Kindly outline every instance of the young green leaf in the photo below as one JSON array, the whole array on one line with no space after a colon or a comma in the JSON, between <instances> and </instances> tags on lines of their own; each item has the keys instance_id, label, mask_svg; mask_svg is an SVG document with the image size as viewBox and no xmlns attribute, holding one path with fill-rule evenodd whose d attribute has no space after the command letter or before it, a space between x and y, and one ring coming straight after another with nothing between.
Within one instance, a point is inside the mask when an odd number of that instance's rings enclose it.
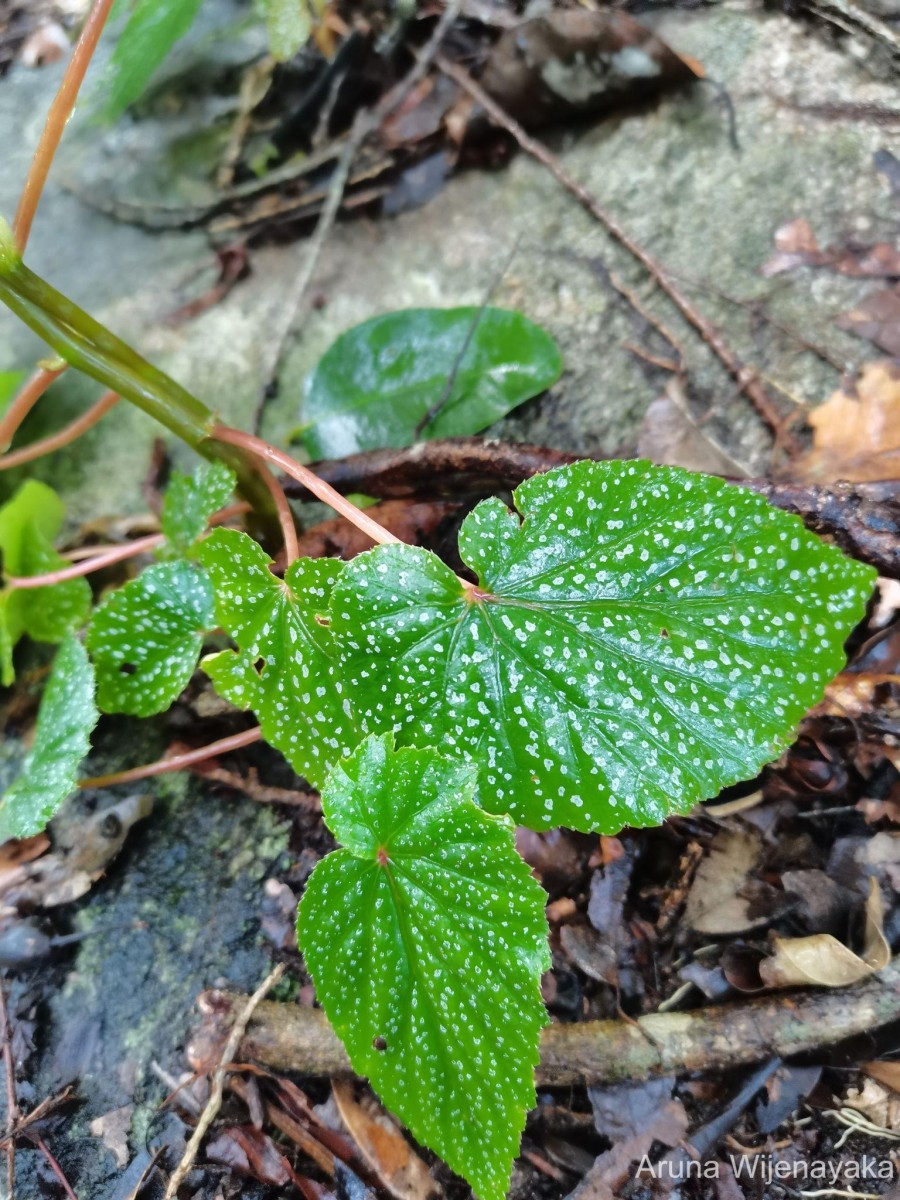
<instances>
[{"instance_id":1,"label":"young green leaf","mask_svg":"<svg viewBox=\"0 0 900 1200\"><path fill-rule=\"evenodd\" d=\"M290 565L283 582L269 571L271 560L253 539L235 530L217 529L202 544L197 555L210 574L215 591L217 620L236 642L241 654L229 650L205 659L203 664L220 695L242 708L253 708L266 741L284 754L294 769L318 788L332 763L360 740L336 666L330 633L323 623L332 588L344 564L332 559L298 559Z\"/></svg>"},{"instance_id":2,"label":"young green leaf","mask_svg":"<svg viewBox=\"0 0 900 1200\"><path fill-rule=\"evenodd\" d=\"M236 482L236 474L221 462L201 462L191 475L175 473L166 491L161 520L162 531L168 541L168 554L187 555L200 535L205 529L210 517L226 505L234 490Z\"/></svg>"},{"instance_id":3,"label":"young green leaf","mask_svg":"<svg viewBox=\"0 0 900 1200\"><path fill-rule=\"evenodd\" d=\"M427 438L474 435L520 404L546 389L559 377L563 362L551 336L517 312L494 308L465 307L452 309L411 309L386 314L356 326L338 338L321 359L309 383L303 413L308 425L300 433L307 452L315 458L338 457L369 449L408 446L417 439L419 424L434 410L421 432ZM449 396L443 396L451 376L454 381Z\"/></svg>"},{"instance_id":4,"label":"young green leaf","mask_svg":"<svg viewBox=\"0 0 900 1200\"><path fill-rule=\"evenodd\" d=\"M472 801L476 768L442 757L435 750L394 750L388 735L370 738L336 766L321 792L325 821L344 847L319 863L308 882L298 916L298 936L320 1000L358 1073L368 1076L377 1092L419 1141L432 1148L469 1181L480 1200L503 1200L527 1111L534 1103L533 1071L537 1061L539 1032L546 1019L540 993L540 975L550 967L543 892L514 848L511 823L483 813Z\"/></svg>"},{"instance_id":5,"label":"young green leaf","mask_svg":"<svg viewBox=\"0 0 900 1200\"><path fill-rule=\"evenodd\" d=\"M62 644L56 658L41 701L33 747L25 759L20 775L0 800L0 843L12 837L23 838L40 832L70 794L76 789L78 767L90 748L90 736L99 718L95 704L93 671L83 646L70 634Z\"/></svg>"},{"instance_id":6,"label":"young green leaf","mask_svg":"<svg viewBox=\"0 0 900 1200\"><path fill-rule=\"evenodd\" d=\"M141 96L155 72L161 65L176 42L189 31L203 0L136 0L130 11L130 15L117 41L102 81L104 100L102 115L106 120L115 120Z\"/></svg>"},{"instance_id":7,"label":"young green leaf","mask_svg":"<svg viewBox=\"0 0 900 1200\"><path fill-rule=\"evenodd\" d=\"M89 585L85 579L74 579L50 586L25 590L3 589L0 593L0 683L7 687L15 680L11 653L19 639L26 633L37 641L58 642L87 619L92 599ZM71 564L54 550L53 541L61 529L64 513L63 503L53 489L35 480L27 480L0 510L0 550L5 575L22 577L42 574Z\"/></svg>"},{"instance_id":8,"label":"young green leaf","mask_svg":"<svg viewBox=\"0 0 900 1200\"><path fill-rule=\"evenodd\" d=\"M478 802L537 829L558 825L612 832L624 826L652 825L755 773L787 743L796 724L844 662L842 643L863 615L875 573L807 532L798 519L771 507L757 495L712 478L638 462L581 462L526 481L514 494L521 519L496 498L477 505L460 530L460 554L480 579L478 590L469 591L436 557L413 547L390 545L361 555L348 564L333 593L332 628L343 657L347 687L369 729L394 729L403 743L441 745L483 764Z\"/></svg>"},{"instance_id":9,"label":"young green leaf","mask_svg":"<svg viewBox=\"0 0 900 1200\"><path fill-rule=\"evenodd\" d=\"M146 717L166 710L186 687L197 664L202 647L203 635L215 626L212 586L205 572L194 563L182 560L148 566L138 577L112 593L95 611L86 639L97 673L98 702L102 711Z\"/></svg>"},{"instance_id":10,"label":"young green leaf","mask_svg":"<svg viewBox=\"0 0 900 1200\"><path fill-rule=\"evenodd\" d=\"M5 411L27 377L27 372L23 370L6 370L0 372L0 412Z\"/></svg>"}]
</instances>

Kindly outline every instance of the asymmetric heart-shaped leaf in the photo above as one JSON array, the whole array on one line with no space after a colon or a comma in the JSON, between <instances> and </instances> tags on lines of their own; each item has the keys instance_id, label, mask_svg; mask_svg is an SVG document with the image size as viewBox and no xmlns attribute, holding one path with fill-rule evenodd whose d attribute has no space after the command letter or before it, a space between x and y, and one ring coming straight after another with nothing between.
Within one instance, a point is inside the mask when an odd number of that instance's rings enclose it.
<instances>
[{"instance_id":1,"label":"asymmetric heart-shaped leaf","mask_svg":"<svg viewBox=\"0 0 900 1200\"><path fill-rule=\"evenodd\" d=\"M255 541L239 531L217 529L202 543L197 555L213 579L217 619L237 644L241 654L229 650L206 658L202 664L220 695L240 707L254 710L266 740L287 758L296 772L319 788L331 764L360 740L334 659L334 650L326 616L331 590L344 564L334 559L298 559L290 565L283 582L268 570L272 561Z\"/></svg>"},{"instance_id":2,"label":"asymmetric heart-shaped leaf","mask_svg":"<svg viewBox=\"0 0 900 1200\"><path fill-rule=\"evenodd\" d=\"M37 641L58 642L87 619L91 604L91 590L86 580L78 578L50 586L25 590L3 589L0 593L0 683L7 687L15 680L11 651L25 633ZM43 574L72 564L56 552L52 543L61 529L64 513L63 502L52 488L36 480L27 480L0 510L0 552L5 575L22 577Z\"/></svg>"},{"instance_id":3,"label":"asymmetric heart-shaped leaf","mask_svg":"<svg viewBox=\"0 0 900 1200\"><path fill-rule=\"evenodd\" d=\"M20 775L0 800L0 842L16 837L29 837L41 831L66 799L76 789L78 767L90 748L90 735L97 723L98 715L94 699L94 674L85 650L73 636L67 636L58 652L41 701L33 747L25 759Z\"/></svg>"},{"instance_id":4,"label":"asymmetric heart-shaped leaf","mask_svg":"<svg viewBox=\"0 0 900 1200\"><path fill-rule=\"evenodd\" d=\"M515 849L511 822L485 814L472 803L476 768L443 757L433 750L393 750L390 735L368 739L330 774L321 795L326 823L345 848L329 855L313 871L300 907L297 933L319 998L358 1073L368 1076L377 1092L419 1141L432 1148L469 1182L481 1200L500 1200L505 1195L527 1110L534 1105L533 1071L537 1061L539 1032L546 1019L539 988L541 972L549 968L544 893Z\"/></svg>"},{"instance_id":5,"label":"asymmetric heart-shaped leaf","mask_svg":"<svg viewBox=\"0 0 900 1200\"><path fill-rule=\"evenodd\" d=\"M478 505L460 529L460 554L480 578L478 589L467 589L435 556L414 547L386 545L348 563L332 597L332 628L343 657L346 685L369 730L395 729L401 743L437 744L482 764L478 802L537 829L558 825L609 832L658 822L755 773L788 742L794 727L844 662L843 641L863 615L875 573L807 532L798 519L773 508L757 496L716 479L638 462L581 462L526 481L514 494L520 517L495 498Z\"/></svg>"},{"instance_id":6,"label":"asymmetric heart-shaped leaf","mask_svg":"<svg viewBox=\"0 0 900 1200\"><path fill-rule=\"evenodd\" d=\"M236 487L235 473L221 462L201 462L191 475L175 473L166 491L161 518L162 531L168 540L168 554L187 555L206 526L210 517L226 505Z\"/></svg>"},{"instance_id":7,"label":"asymmetric heart-shaped leaf","mask_svg":"<svg viewBox=\"0 0 900 1200\"><path fill-rule=\"evenodd\" d=\"M199 659L204 634L215 626L212 586L204 570L187 560L150 565L140 576L113 592L96 610L85 638L97 672L98 702L102 710L146 717L166 710L186 687Z\"/></svg>"},{"instance_id":8,"label":"asymmetric heart-shaped leaf","mask_svg":"<svg viewBox=\"0 0 900 1200\"><path fill-rule=\"evenodd\" d=\"M305 448L312 457L339 457L363 450L411 445L419 435L428 438L472 435L480 431L555 382L563 368L559 350L550 335L517 312L491 307L465 307L449 309L416 308L389 313L357 325L339 337L323 356L310 380L302 413L309 426L300 432ZM444 397L450 379L453 387Z\"/></svg>"}]
</instances>

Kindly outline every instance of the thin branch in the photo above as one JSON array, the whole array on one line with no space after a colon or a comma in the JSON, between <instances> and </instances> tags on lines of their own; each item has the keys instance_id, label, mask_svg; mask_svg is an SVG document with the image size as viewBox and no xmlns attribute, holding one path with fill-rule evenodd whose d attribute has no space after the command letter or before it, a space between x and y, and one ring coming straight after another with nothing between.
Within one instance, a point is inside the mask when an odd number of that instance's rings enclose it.
<instances>
[{"instance_id":1,"label":"thin branch","mask_svg":"<svg viewBox=\"0 0 900 1200\"><path fill-rule=\"evenodd\" d=\"M530 136L471 76L464 68L438 54L435 60L440 70L459 85L482 106L492 119L511 134L521 149L541 163L593 218L599 222L648 272L691 325L697 330L750 400L758 414L776 434L781 428L782 420L754 371L743 364L725 340L720 330L704 316L674 282L669 274L631 235L618 220L604 209L593 195L569 173L558 158L540 141Z\"/></svg>"},{"instance_id":2,"label":"thin branch","mask_svg":"<svg viewBox=\"0 0 900 1200\"><path fill-rule=\"evenodd\" d=\"M768 1059L809 1053L900 1021L900 967L896 960L871 980L851 987L779 994L684 1012L649 1014L634 1021L610 1020L569 1023L555 1022L543 1030L536 1078L539 1086L564 1086L643 1079L655 1075L730 1069ZM253 1061L276 1072L289 1071L304 1075L346 1075L353 1072L345 1050L321 1010L271 1002L261 1005L239 1050L241 1061ZM192 1043L199 1048L220 1039L219 1026L244 1004L246 997L213 992L201 995L199 1005L205 1018Z\"/></svg>"},{"instance_id":3,"label":"thin branch","mask_svg":"<svg viewBox=\"0 0 900 1200\"><path fill-rule=\"evenodd\" d=\"M19 1119L19 1113L15 1077L15 1064L12 1051L12 1032L9 1016L5 988L0 982L0 1022L2 1026L2 1041L5 1064L7 1106L6 1139L7 1174L7 1200L14 1200L15 1186L15 1137L11 1135Z\"/></svg>"},{"instance_id":4,"label":"thin branch","mask_svg":"<svg viewBox=\"0 0 900 1200\"><path fill-rule=\"evenodd\" d=\"M39 575L23 577L8 576L4 581L7 587L23 590L52 586L72 579L82 577L155 548L164 543L165 537L161 534L152 534L106 551L94 557L65 568Z\"/></svg>"},{"instance_id":5,"label":"thin branch","mask_svg":"<svg viewBox=\"0 0 900 1200\"><path fill-rule=\"evenodd\" d=\"M29 171L13 223L13 233L19 253L24 254L37 208L55 155L67 123L73 111L79 91L111 9L114 0L95 0L70 60L60 87L52 103L36 150Z\"/></svg>"},{"instance_id":6,"label":"thin branch","mask_svg":"<svg viewBox=\"0 0 900 1200\"><path fill-rule=\"evenodd\" d=\"M270 493L275 507L282 533L287 566L299 557L299 553L297 533L293 515L283 489L275 477L265 464L260 462L258 466L259 473Z\"/></svg>"},{"instance_id":7,"label":"thin branch","mask_svg":"<svg viewBox=\"0 0 900 1200\"><path fill-rule=\"evenodd\" d=\"M43 1155L62 1188L68 1200L78 1200L59 1163L43 1139L37 1133L27 1132L23 1135L30 1140Z\"/></svg>"},{"instance_id":8,"label":"thin branch","mask_svg":"<svg viewBox=\"0 0 900 1200\"><path fill-rule=\"evenodd\" d=\"M11 443L17 431L33 407L50 386L67 368L64 364L59 369L47 368L39 368L18 393L0 420L0 450L6 450Z\"/></svg>"},{"instance_id":9,"label":"thin branch","mask_svg":"<svg viewBox=\"0 0 900 1200\"><path fill-rule=\"evenodd\" d=\"M120 401L118 393L108 391L88 410L58 432L34 443L0 457L0 470L6 470L37 459L71 444L97 423Z\"/></svg>"},{"instance_id":10,"label":"thin branch","mask_svg":"<svg viewBox=\"0 0 900 1200\"><path fill-rule=\"evenodd\" d=\"M78 785L80 789L89 789L107 787L117 784L133 782L188 768L192 765L255 743L263 738L259 725L247 730L221 739L190 751L185 752L136 768L81 780Z\"/></svg>"},{"instance_id":11,"label":"thin branch","mask_svg":"<svg viewBox=\"0 0 900 1200\"><path fill-rule=\"evenodd\" d=\"M305 487L310 492L368 535L378 544L397 543L401 540L385 529L312 472L289 456L258 437L230 427L218 425L210 432L213 439L237 446L249 451L263 461L274 464Z\"/></svg>"},{"instance_id":12,"label":"thin branch","mask_svg":"<svg viewBox=\"0 0 900 1200\"><path fill-rule=\"evenodd\" d=\"M182 1158L169 1180L164 1195L164 1200L173 1200L193 1165L203 1140L221 1108L228 1069L235 1057L254 1011L267 994L282 979L285 969L284 964L279 964L247 1001L235 1019L212 1079L209 1100L186 1147Z\"/></svg>"}]
</instances>

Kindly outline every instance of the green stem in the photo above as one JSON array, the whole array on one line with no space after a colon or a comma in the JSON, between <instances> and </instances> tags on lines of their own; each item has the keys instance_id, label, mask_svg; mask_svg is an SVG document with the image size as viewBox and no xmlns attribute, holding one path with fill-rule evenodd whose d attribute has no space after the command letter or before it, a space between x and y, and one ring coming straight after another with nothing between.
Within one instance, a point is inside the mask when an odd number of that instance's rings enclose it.
<instances>
[{"instance_id":1,"label":"green stem","mask_svg":"<svg viewBox=\"0 0 900 1200\"><path fill-rule=\"evenodd\" d=\"M274 511L269 493L260 477L252 457L238 447L211 440L210 433L219 418L213 412L162 371L152 365L128 345L24 265L15 248L9 227L0 219L0 300L69 364L93 378L143 410L204 457L221 459L236 472L241 490L259 514L272 526Z\"/></svg>"}]
</instances>

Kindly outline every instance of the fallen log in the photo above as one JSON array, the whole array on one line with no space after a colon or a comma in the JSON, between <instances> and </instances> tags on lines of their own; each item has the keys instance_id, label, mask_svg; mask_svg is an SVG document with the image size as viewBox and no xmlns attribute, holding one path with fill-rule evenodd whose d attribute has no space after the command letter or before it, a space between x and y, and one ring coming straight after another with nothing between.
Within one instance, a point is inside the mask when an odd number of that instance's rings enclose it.
<instances>
[{"instance_id":1,"label":"fallen log","mask_svg":"<svg viewBox=\"0 0 900 1200\"><path fill-rule=\"evenodd\" d=\"M871 980L849 988L811 992L784 992L726 1005L643 1016L635 1022L597 1021L570 1024L555 1022L542 1032L540 1063L536 1075L539 1086L610 1083L664 1075L720 1070L813 1052L900 1021L900 964L896 961ZM256 1008L234 1061L252 1061L272 1070L311 1076L338 1076L352 1074L347 1054L321 1010L281 1003L263 1002ZM202 1020L187 1050L192 1069L202 1072L215 1063L234 1017L246 1008L247 996L207 990L198 999Z\"/></svg>"},{"instance_id":2,"label":"fallen log","mask_svg":"<svg viewBox=\"0 0 900 1200\"><path fill-rule=\"evenodd\" d=\"M408 449L375 450L312 465L318 475L344 494L358 492L384 499L431 496L478 496L511 489L530 476L587 457L533 445L485 441L474 437L423 442ZM812 531L834 540L847 554L876 567L883 576L900 579L900 480L816 485L758 479L730 479L733 484L755 490L772 504L800 517ZM312 498L293 480L282 481L288 496L304 499Z\"/></svg>"}]
</instances>

